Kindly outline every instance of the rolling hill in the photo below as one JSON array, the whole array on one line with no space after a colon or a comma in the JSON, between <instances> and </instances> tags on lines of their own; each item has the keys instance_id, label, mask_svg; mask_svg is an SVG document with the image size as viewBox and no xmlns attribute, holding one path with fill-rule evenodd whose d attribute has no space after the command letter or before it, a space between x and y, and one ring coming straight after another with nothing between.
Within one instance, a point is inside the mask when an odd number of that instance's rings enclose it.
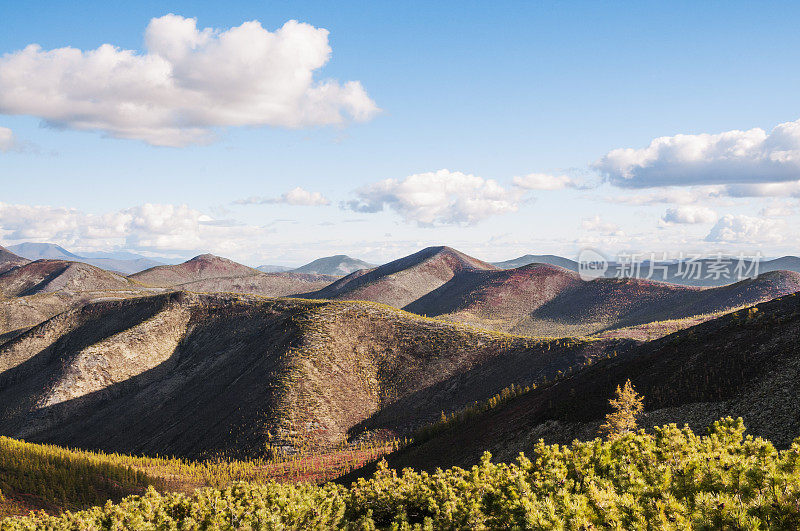
<instances>
[{"instance_id":1,"label":"rolling hill","mask_svg":"<svg viewBox=\"0 0 800 531\"><path fill-rule=\"evenodd\" d=\"M198 457L214 455L260 456L268 446L285 450L334 447L347 437L366 437L370 434L402 434L437 418L441 413L485 399L513 382L539 382L577 365L629 348L634 343L614 340L544 340L504 335L432 320L373 303L316 301L174 292L147 297L94 303L61 314L0 345L0 434L36 441L113 451Z\"/></svg>"},{"instance_id":2,"label":"rolling hill","mask_svg":"<svg viewBox=\"0 0 800 531\"><path fill-rule=\"evenodd\" d=\"M363 269L372 269L377 266L358 259L355 259L345 255L336 255L334 256L320 258L291 271L297 273L316 274L338 276L344 276Z\"/></svg>"},{"instance_id":3,"label":"rolling hill","mask_svg":"<svg viewBox=\"0 0 800 531\"><path fill-rule=\"evenodd\" d=\"M0 295L4 297L17 297L42 293L50 293L58 291L69 292L107 291L137 289L142 286L127 278L84 263L59 260L37 260L0 274Z\"/></svg>"},{"instance_id":4,"label":"rolling hill","mask_svg":"<svg viewBox=\"0 0 800 531\"><path fill-rule=\"evenodd\" d=\"M542 438L547 442L567 443L576 438L583 440L594 437L605 414L609 411L608 400L613 396L614 388L629 379L645 398L645 415L639 420L642 426L662 425L670 422L687 423L697 432L723 416L743 417L749 433L767 437L780 447L787 447L800 431L800 347L796 340L800 331L800 294L793 294L724 316L625 351L564 376L552 383L511 399L505 404L448 426L433 436L391 456L389 462L392 467L411 466L426 469L476 463L484 451L489 450L500 460L512 459Z\"/></svg>"},{"instance_id":5,"label":"rolling hill","mask_svg":"<svg viewBox=\"0 0 800 531\"><path fill-rule=\"evenodd\" d=\"M441 246L426 248L416 253L369 270L359 270L308 296L312 298L350 300L365 300L384 303L399 308L403 308L449 281L459 272L473 270L496 270L494 266L466 255L449 247Z\"/></svg>"},{"instance_id":6,"label":"rolling hill","mask_svg":"<svg viewBox=\"0 0 800 531\"><path fill-rule=\"evenodd\" d=\"M295 295L324 288L339 278L334 276L288 272L272 273L265 273L258 272L246 276L209 278L175 285L170 289L184 290L205 293L212 293L227 292L258 295L270 297L282 297Z\"/></svg>"},{"instance_id":7,"label":"rolling hill","mask_svg":"<svg viewBox=\"0 0 800 531\"><path fill-rule=\"evenodd\" d=\"M170 287L208 279L251 276L258 273L256 270L228 259L209 254L204 254L195 257L183 263L175 265L166 265L158 266L130 275L130 278L147 285L161 287Z\"/></svg>"},{"instance_id":8,"label":"rolling hill","mask_svg":"<svg viewBox=\"0 0 800 531\"><path fill-rule=\"evenodd\" d=\"M30 261L21 257L1 246L0 247L0 274L1 274L15 267L26 264Z\"/></svg>"}]
</instances>

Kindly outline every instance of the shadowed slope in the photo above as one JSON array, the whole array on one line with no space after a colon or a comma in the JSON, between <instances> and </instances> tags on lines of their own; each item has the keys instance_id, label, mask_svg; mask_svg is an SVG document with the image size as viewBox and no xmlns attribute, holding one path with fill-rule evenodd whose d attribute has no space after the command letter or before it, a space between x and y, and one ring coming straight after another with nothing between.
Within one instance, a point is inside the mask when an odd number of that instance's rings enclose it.
<instances>
[{"instance_id":1,"label":"shadowed slope","mask_svg":"<svg viewBox=\"0 0 800 531\"><path fill-rule=\"evenodd\" d=\"M304 447L321 448L339 445L346 437L372 430L402 434L437 417L442 410L451 410L491 396L515 381L537 382L631 344L617 341L552 341L503 335L418 317L383 305L355 302L328 302L227 295L201 295L179 292L123 301L97 303L59 315L0 346L0 433L30 440L125 452L171 454L197 457L218 454L241 456L263 455L268 445L289 450Z\"/></svg>"},{"instance_id":2,"label":"shadowed slope","mask_svg":"<svg viewBox=\"0 0 800 531\"><path fill-rule=\"evenodd\" d=\"M800 434L800 348L796 339L800 333L800 295L794 294L734 313L641 345L610 359L602 360L554 383L510 400L507 404L461 423L456 423L431 439L400 451L389 460L392 467L410 466L429 469L476 462L486 449L502 460L514 459L518 452L527 450L541 437L547 442L567 443L575 438L585 439L594 437L616 387L630 378L639 393L645 397L646 412L639 424L646 426L659 425L670 422L687 423L694 429L701 429L722 416L742 416L751 433L764 436L784 447Z\"/></svg>"},{"instance_id":3,"label":"shadowed slope","mask_svg":"<svg viewBox=\"0 0 800 531\"><path fill-rule=\"evenodd\" d=\"M58 291L71 292L118 290L137 288L141 286L124 277L84 263L58 260L37 260L6 272L0 275L0 295L7 297L16 297L42 293L50 293Z\"/></svg>"}]
</instances>

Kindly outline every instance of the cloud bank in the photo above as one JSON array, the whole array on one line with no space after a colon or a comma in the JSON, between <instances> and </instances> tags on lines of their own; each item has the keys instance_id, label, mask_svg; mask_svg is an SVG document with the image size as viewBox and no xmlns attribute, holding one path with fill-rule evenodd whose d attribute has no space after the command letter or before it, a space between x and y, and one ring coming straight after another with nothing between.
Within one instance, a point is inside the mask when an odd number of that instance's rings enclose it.
<instances>
[{"instance_id":1,"label":"cloud bank","mask_svg":"<svg viewBox=\"0 0 800 531\"><path fill-rule=\"evenodd\" d=\"M715 134L682 134L654 139L649 146L641 149L626 148L612 150L593 165L608 182L620 187L635 188L676 185L759 183L800 181L800 120L780 124L769 132L759 128L744 131L736 130Z\"/></svg>"},{"instance_id":2,"label":"cloud bank","mask_svg":"<svg viewBox=\"0 0 800 531\"><path fill-rule=\"evenodd\" d=\"M318 192L309 192L301 187L297 187L276 198L260 197L252 197L245 199L235 200L234 204L242 205L263 204L285 204L295 206L322 206L329 205L331 201Z\"/></svg>"},{"instance_id":3,"label":"cloud bank","mask_svg":"<svg viewBox=\"0 0 800 531\"><path fill-rule=\"evenodd\" d=\"M362 188L355 192L358 198L342 204L342 208L365 213L379 212L387 208L396 212L407 222L414 222L421 226L432 226L438 224L473 224L491 216L516 211L521 199L521 192L506 189L493 180L459 172L444 169L434 172L415 174L402 179L387 179Z\"/></svg>"},{"instance_id":4,"label":"cloud bank","mask_svg":"<svg viewBox=\"0 0 800 531\"><path fill-rule=\"evenodd\" d=\"M370 120L379 110L358 81L339 82L314 80L314 73L328 62L331 53L327 30L290 20L275 32L266 31L256 20L225 30L197 28L196 20L170 14L150 21L145 34L146 52L140 53L105 44L96 49L84 51L70 47L46 50L35 44L0 57L0 113L36 116L57 127L102 131L113 137L143 140L152 145L179 146L210 141L214 128L233 126L270 126L296 128Z\"/></svg>"},{"instance_id":5,"label":"cloud bank","mask_svg":"<svg viewBox=\"0 0 800 531\"><path fill-rule=\"evenodd\" d=\"M211 248L233 251L250 246L253 238L265 236L266 230L259 227L249 226L227 220L218 220L185 205L155 204L146 204L98 215L86 213L76 209L46 206L15 205L0 202L0 235L4 240L53 242L68 246L76 245L82 248L102 250L119 247L134 249L181 251Z\"/></svg>"}]
</instances>

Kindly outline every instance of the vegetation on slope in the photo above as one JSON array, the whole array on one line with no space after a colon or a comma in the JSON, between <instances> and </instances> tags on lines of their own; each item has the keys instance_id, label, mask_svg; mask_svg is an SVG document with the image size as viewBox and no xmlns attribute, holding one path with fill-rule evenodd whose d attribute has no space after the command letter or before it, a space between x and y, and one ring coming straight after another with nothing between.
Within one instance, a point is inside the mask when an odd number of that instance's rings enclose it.
<instances>
[{"instance_id":1,"label":"vegetation on slope","mask_svg":"<svg viewBox=\"0 0 800 531\"><path fill-rule=\"evenodd\" d=\"M189 493L200 487L224 488L240 481L262 484L274 481L320 483L340 476L398 448L401 441L391 441L386 443L349 445L322 453L308 453L279 456L273 459L259 459L242 461L218 459L194 461L184 459L113 454L29 443L0 436L0 494L0 515L23 514L33 509L44 509L52 513L86 508L110 500L118 500L127 495L143 493L148 486L153 486L160 492L180 492Z\"/></svg>"},{"instance_id":2,"label":"vegetation on slope","mask_svg":"<svg viewBox=\"0 0 800 531\"><path fill-rule=\"evenodd\" d=\"M181 493L161 494L151 488L143 495L128 497L120 503L57 516L41 514L3 520L0 527L5 530L41 528L70 529L237 529L246 528L269 529L589 529L593 528L658 529L797 529L800 524L800 441L781 452L761 438L744 437L744 423L727 418L715 423L706 436L696 436L690 429L667 425L651 433L630 433L608 441L600 439L563 446L538 444L511 464L492 464L489 453L471 469L454 468L430 474L406 470L401 473L381 467L373 478L360 480L348 487L328 483L322 486L238 483L224 489L203 488L190 495Z\"/></svg>"}]
</instances>

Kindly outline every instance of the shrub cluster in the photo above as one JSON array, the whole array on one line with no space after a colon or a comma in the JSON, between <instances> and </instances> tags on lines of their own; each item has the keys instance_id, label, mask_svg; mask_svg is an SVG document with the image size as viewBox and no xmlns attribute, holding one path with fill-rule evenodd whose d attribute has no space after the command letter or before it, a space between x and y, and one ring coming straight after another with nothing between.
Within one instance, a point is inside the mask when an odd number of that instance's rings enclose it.
<instances>
[{"instance_id":1,"label":"shrub cluster","mask_svg":"<svg viewBox=\"0 0 800 531\"><path fill-rule=\"evenodd\" d=\"M348 487L329 484L323 486L237 483L225 489L202 488L191 494L160 494L151 488L144 494L80 512L53 516L39 514L0 522L0 530L48 528L53 529L547 529L712 529L800 529L800 440L784 451L777 451L769 441L745 436L742 420L725 419L715 423L704 437L670 424L649 434L640 431L609 440L598 439L565 446L537 444L529 456L522 455L512 464L492 464L487 453L479 464L467 470L456 467L431 474L406 470L399 474L382 465L372 478L360 480Z\"/></svg>"}]
</instances>

